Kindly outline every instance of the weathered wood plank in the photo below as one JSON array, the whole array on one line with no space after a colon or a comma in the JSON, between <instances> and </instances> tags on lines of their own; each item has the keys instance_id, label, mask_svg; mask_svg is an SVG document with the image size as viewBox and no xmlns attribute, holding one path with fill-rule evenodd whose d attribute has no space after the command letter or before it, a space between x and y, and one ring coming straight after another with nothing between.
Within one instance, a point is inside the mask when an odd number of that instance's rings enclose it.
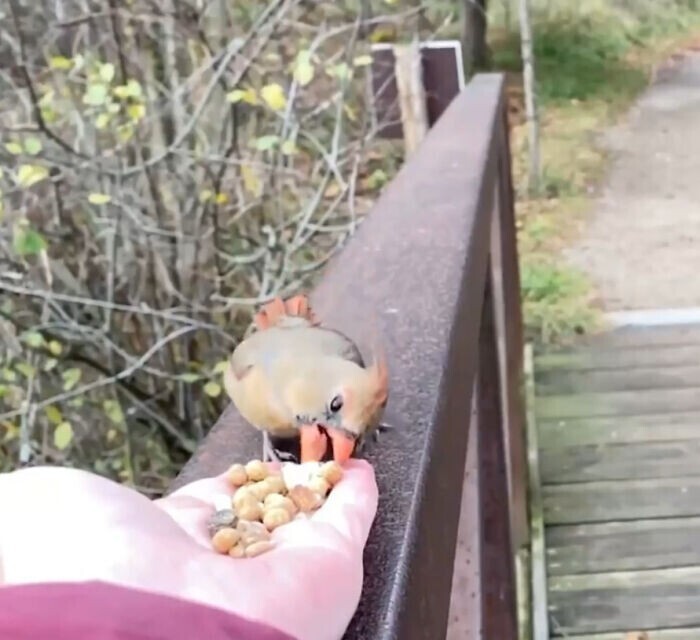
<instances>
[{"instance_id":1,"label":"weathered wood plank","mask_svg":"<svg viewBox=\"0 0 700 640\"><path fill-rule=\"evenodd\" d=\"M595 334L578 336L569 344L558 347L547 347L547 352L569 352L583 349L640 348L681 345L700 345L700 324L677 324L679 325L637 326L612 327Z\"/></svg>"},{"instance_id":2,"label":"weathered wood plank","mask_svg":"<svg viewBox=\"0 0 700 640\"><path fill-rule=\"evenodd\" d=\"M613 442L623 442L627 443L691 439L700 438L700 412L681 412L671 414L667 413L633 416L561 419L555 420L538 420L539 439L541 446L551 448Z\"/></svg>"},{"instance_id":3,"label":"weathered wood plank","mask_svg":"<svg viewBox=\"0 0 700 640\"><path fill-rule=\"evenodd\" d=\"M700 364L686 366L645 367L641 368L599 370L567 371L552 369L539 372L537 378L537 396L564 394L598 392L660 389L690 387L700 387Z\"/></svg>"},{"instance_id":4,"label":"weathered wood plank","mask_svg":"<svg viewBox=\"0 0 700 640\"><path fill-rule=\"evenodd\" d=\"M547 599L546 550L544 515L539 465L539 438L535 413L534 362L532 344L527 344L524 356L526 411L526 429L528 452L529 497L530 509L531 565L532 630L534 639L549 638Z\"/></svg>"},{"instance_id":5,"label":"weathered wood plank","mask_svg":"<svg viewBox=\"0 0 700 640\"><path fill-rule=\"evenodd\" d=\"M654 569L700 565L700 517L645 520L597 524L556 526L548 528L546 534L547 558L547 575L552 576L586 573Z\"/></svg>"},{"instance_id":6,"label":"weathered wood plank","mask_svg":"<svg viewBox=\"0 0 700 640\"><path fill-rule=\"evenodd\" d=\"M700 477L683 478L593 482L543 486L543 498L545 521L547 525L562 524L576 524L641 519L696 516L700 515Z\"/></svg>"},{"instance_id":7,"label":"weathered wood plank","mask_svg":"<svg viewBox=\"0 0 700 640\"><path fill-rule=\"evenodd\" d=\"M694 366L700 361L700 345L674 345L645 348L615 349L592 349L586 350L578 349L564 353L547 352L537 357L535 365L538 372L554 368L558 369L573 370L626 369L637 367L656 367L680 365Z\"/></svg>"},{"instance_id":8,"label":"weathered wood plank","mask_svg":"<svg viewBox=\"0 0 700 640\"><path fill-rule=\"evenodd\" d=\"M606 443L555 448L546 447L540 449L540 468L542 480L545 484L553 484L607 480L619 480L642 479L651 477L666 478L700 475L700 439L689 440L630 443Z\"/></svg>"},{"instance_id":9,"label":"weathered wood plank","mask_svg":"<svg viewBox=\"0 0 700 640\"><path fill-rule=\"evenodd\" d=\"M554 577L549 582L549 609L552 626L558 635L615 631L624 631L665 627L690 627L700 625L700 567L691 567L637 572L623 572Z\"/></svg>"},{"instance_id":10,"label":"weathered wood plank","mask_svg":"<svg viewBox=\"0 0 700 640\"><path fill-rule=\"evenodd\" d=\"M624 631L608 633L590 634L571 636L572 640L696 640L700 639L700 627L686 628L648 630L646 636L642 635L636 637L628 632Z\"/></svg>"},{"instance_id":11,"label":"weathered wood plank","mask_svg":"<svg viewBox=\"0 0 700 640\"><path fill-rule=\"evenodd\" d=\"M538 420L548 420L564 418L656 414L695 411L700 410L700 387L638 391L621 391L605 393L593 393L545 396L537 398L536 411Z\"/></svg>"}]
</instances>

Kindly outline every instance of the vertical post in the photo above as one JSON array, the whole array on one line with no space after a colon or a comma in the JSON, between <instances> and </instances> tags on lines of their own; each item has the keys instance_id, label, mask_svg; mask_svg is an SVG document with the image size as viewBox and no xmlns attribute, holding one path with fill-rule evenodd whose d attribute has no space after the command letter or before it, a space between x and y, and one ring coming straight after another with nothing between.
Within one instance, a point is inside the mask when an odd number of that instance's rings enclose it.
<instances>
[{"instance_id":1,"label":"vertical post","mask_svg":"<svg viewBox=\"0 0 700 640\"><path fill-rule=\"evenodd\" d=\"M394 46L395 70L406 156L410 156L418 147L427 133L428 127L427 103L423 80L421 50L417 40L408 45L398 45Z\"/></svg>"},{"instance_id":2,"label":"vertical post","mask_svg":"<svg viewBox=\"0 0 700 640\"><path fill-rule=\"evenodd\" d=\"M523 328L520 295L520 283L513 195L511 176L507 113L504 91L496 142L497 148L497 169L495 203L492 237L492 256L497 259L492 262L498 269L496 279L497 318L500 322L501 371L502 375L505 437L508 465L509 491L511 502L511 520L514 551L529 542L529 532L527 506L527 462L523 392Z\"/></svg>"},{"instance_id":3,"label":"vertical post","mask_svg":"<svg viewBox=\"0 0 700 640\"><path fill-rule=\"evenodd\" d=\"M516 640L518 633L514 558L510 532L510 516L507 474L507 464L504 440L496 324L494 309L495 303L490 264L486 276L480 333L477 383L479 479L479 507L481 515L481 563L482 637L496 640Z\"/></svg>"}]
</instances>

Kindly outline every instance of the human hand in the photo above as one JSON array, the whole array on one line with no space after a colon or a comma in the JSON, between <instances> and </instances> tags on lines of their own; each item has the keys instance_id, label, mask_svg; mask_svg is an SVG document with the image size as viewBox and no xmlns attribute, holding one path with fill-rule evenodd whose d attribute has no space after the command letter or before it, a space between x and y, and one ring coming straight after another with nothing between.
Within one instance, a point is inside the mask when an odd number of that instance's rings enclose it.
<instances>
[{"instance_id":1,"label":"human hand","mask_svg":"<svg viewBox=\"0 0 700 640\"><path fill-rule=\"evenodd\" d=\"M213 511L213 496L231 491L223 475L190 483L162 500L151 501L138 492L101 477L83 471L53 467L28 468L0 476L0 585L98 580L159 593L214 606L266 624L303 640L332 640L341 638L358 604L363 580L363 549L376 512L378 496L373 469L366 461L352 460L345 465L343 478L334 488L324 505L308 519L299 519L272 532L276 548L255 558L236 559L213 552L205 523Z\"/></svg>"}]
</instances>

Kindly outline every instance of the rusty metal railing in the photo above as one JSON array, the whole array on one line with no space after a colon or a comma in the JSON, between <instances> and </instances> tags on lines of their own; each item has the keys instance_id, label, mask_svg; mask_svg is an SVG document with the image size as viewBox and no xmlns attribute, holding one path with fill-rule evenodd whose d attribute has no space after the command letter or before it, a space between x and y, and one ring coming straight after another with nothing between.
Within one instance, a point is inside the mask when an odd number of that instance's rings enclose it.
<instances>
[{"instance_id":1,"label":"rusty metal railing","mask_svg":"<svg viewBox=\"0 0 700 640\"><path fill-rule=\"evenodd\" d=\"M361 603L345 637L353 640L414 639L437 640L446 636L450 603L454 612L472 606L465 630L454 637L509 640L517 638L514 550L527 542L524 430L521 401L522 333L511 177L503 75L477 75L435 124L421 146L386 189L365 222L330 267L310 299L319 318L366 346L379 332L385 348L391 376L390 411L400 419L397 428L365 454L376 470L380 493L379 510L365 551L365 583ZM260 438L229 406L180 475L175 486L224 470L233 459L249 459L260 454ZM469 441L471 472L478 479L475 491L462 493ZM477 542L468 552L477 560L466 565L463 545L457 546L458 534Z\"/></svg>"}]
</instances>

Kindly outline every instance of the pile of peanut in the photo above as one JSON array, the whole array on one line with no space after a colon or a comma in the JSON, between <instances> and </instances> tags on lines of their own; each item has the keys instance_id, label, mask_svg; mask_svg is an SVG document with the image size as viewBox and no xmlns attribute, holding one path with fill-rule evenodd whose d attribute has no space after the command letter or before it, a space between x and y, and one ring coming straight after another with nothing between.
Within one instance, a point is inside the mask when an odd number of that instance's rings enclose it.
<instances>
[{"instance_id":1,"label":"pile of peanut","mask_svg":"<svg viewBox=\"0 0 700 640\"><path fill-rule=\"evenodd\" d=\"M245 465L233 464L227 472L227 478L235 492L232 496L224 495L215 504L215 512L209 522L209 531L214 549L219 553L238 558L251 558L271 550L274 545L270 535L273 530L290 522L294 519L306 517L321 506L334 485L341 480L343 473L342 467L337 462L296 464L285 463L280 471L272 471L260 460L252 460Z\"/></svg>"}]
</instances>

